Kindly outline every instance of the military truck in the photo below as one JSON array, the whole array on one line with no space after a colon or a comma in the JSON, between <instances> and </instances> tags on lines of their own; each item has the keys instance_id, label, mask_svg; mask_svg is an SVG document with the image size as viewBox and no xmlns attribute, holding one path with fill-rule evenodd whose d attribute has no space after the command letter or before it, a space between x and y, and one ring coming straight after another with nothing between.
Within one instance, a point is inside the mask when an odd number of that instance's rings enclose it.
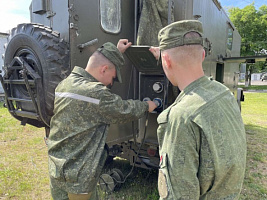
<instances>
[{"instance_id":1,"label":"military truck","mask_svg":"<svg viewBox=\"0 0 267 200\"><path fill-rule=\"evenodd\" d=\"M169 82L163 72L162 68L157 65L156 61L147 50L147 46L157 46L157 33L161 28L174 21L189 19L197 19L203 23L204 35L207 39L206 44L207 56L203 64L205 74L227 86L237 98L238 104L243 98L242 90L237 88L239 69L239 63L229 63L229 57L239 57L241 38L238 32L217 0L145 0L86 0L82 1L70 0L66 1L50 0L32 0L30 7L31 23L19 25L11 30L8 42L5 46L4 63L4 75L1 79L5 94L5 106L13 117L20 121L22 125L28 124L38 127L45 127L47 137L49 133L49 123L53 113L54 91L58 83L69 75L74 66L85 67L91 54L104 43L109 41L115 44L122 38L126 38L136 46L127 50L125 57L126 63L122 72L123 84L115 83L111 91L126 99L155 99L161 103L156 110L140 120L125 124L111 125L106 143L109 149L110 158L117 156L128 159L132 165L144 168L157 168L159 160L158 145L156 133L157 127L157 116L174 101L180 91Z\"/></svg>"}]
</instances>

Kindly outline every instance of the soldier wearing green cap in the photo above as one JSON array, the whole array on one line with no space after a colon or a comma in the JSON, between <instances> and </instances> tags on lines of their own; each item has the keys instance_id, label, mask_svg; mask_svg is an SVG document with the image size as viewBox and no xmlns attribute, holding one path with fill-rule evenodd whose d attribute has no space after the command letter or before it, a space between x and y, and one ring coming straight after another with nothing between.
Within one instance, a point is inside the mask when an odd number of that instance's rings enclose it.
<instances>
[{"instance_id":1,"label":"soldier wearing green cap","mask_svg":"<svg viewBox=\"0 0 267 200\"><path fill-rule=\"evenodd\" d=\"M98 199L95 190L97 182L106 159L107 155L105 147L105 142L110 123L125 123L142 117L147 111L151 112L157 107L153 101L143 102L136 100L122 100L120 96L111 93L109 88L113 85L114 79L122 83L121 70L124 64L123 53L131 44L127 39L121 39L116 46L109 42L100 47L89 59L88 63L85 69L76 66L70 75L58 85L55 91L54 116L52 117L50 125L50 134L47 142L48 146L50 184L51 192L53 199L58 200L68 199L73 200L77 200Z\"/></svg>"},{"instance_id":2,"label":"soldier wearing green cap","mask_svg":"<svg viewBox=\"0 0 267 200\"><path fill-rule=\"evenodd\" d=\"M163 69L167 77L174 86L178 86L181 92L178 96L174 103L161 113L157 119L159 126L157 131L159 144L160 156L160 165L158 181L158 188L161 199L188 199L192 200L203 199L238 199L242 186L244 177L246 162L246 138L245 131L241 116L239 107L235 98L228 88L220 83L205 76L202 67L202 63L205 57L205 52L203 48L205 44L201 22L194 20L186 20L173 23L160 30L158 35L159 43L159 48L151 47L151 52L158 58L160 49Z\"/></svg>"}]
</instances>

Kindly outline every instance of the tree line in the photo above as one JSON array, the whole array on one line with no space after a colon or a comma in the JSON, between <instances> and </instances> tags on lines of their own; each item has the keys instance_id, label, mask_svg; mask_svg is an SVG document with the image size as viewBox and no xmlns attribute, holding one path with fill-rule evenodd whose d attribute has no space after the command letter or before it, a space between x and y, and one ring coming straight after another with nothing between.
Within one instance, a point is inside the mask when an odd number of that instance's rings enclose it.
<instances>
[{"instance_id":1,"label":"tree line","mask_svg":"<svg viewBox=\"0 0 267 200\"><path fill-rule=\"evenodd\" d=\"M263 5L257 10L255 7L254 3L252 3L243 8L233 7L227 8L230 20L232 21L242 38L241 41L241 56L262 55L267 55L267 5ZM267 72L267 62L258 62L254 64L249 64L247 67L247 76L246 78L250 80L249 74L256 72Z\"/></svg>"}]
</instances>

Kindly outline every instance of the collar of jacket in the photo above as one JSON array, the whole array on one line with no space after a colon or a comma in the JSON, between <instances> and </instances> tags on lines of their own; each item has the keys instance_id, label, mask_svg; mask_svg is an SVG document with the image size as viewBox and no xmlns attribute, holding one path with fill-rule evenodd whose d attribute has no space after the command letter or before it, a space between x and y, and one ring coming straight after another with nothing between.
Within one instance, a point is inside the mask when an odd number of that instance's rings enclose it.
<instances>
[{"instance_id":1,"label":"collar of jacket","mask_svg":"<svg viewBox=\"0 0 267 200\"><path fill-rule=\"evenodd\" d=\"M206 84L210 82L211 81L208 77L204 75L205 76L203 76L189 84L186 88L182 91L181 92L178 96L175 101L176 103L181 101L184 96L189 94L191 92L196 88L204 84Z\"/></svg>"},{"instance_id":2,"label":"collar of jacket","mask_svg":"<svg viewBox=\"0 0 267 200\"><path fill-rule=\"evenodd\" d=\"M85 78L90 80L92 82L100 82L96 79L84 69L78 66L75 66L72 72L70 73L74 73L79 75Z\"/></svg>"}]
</instances>

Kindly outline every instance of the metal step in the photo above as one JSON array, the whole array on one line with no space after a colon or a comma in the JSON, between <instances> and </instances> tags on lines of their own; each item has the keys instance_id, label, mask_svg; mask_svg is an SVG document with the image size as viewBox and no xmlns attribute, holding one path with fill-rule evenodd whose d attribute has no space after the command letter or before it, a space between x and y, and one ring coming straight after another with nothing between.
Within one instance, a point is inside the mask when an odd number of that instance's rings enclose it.
<instances>
[{"instance_id":1,"label":"metal step","mask_svg":"<svg viewBox=\"0 0 267 200\"><path fill-rule=\"evenodd\" d=\"M14 114L16 116L24 117L32 119L40 120L39 117L40 116L36 114L36 113L24 111L16 110L10 110L10 113Z\"/></svg>"},{"instance_id":2,"label":"metal step","mask_svg":"<svg viewBox=\"0 0 267 200\"><path fill-rule=\"evenodd\" d=\"M25 85L25 81L23 80L4 80L4 84L14 84ZM35 85L34 80L28 80L29 84L31 85Z\"/></svg>"},{"instance_id":3,"label":"metal step","mask_svg":"<svg viewBox=\"0 0 267 200\"><path fill-rule=\"evenodd\" d=\"M8 97L8 100L21 102L25 102L32 103L32 100L28 99L22 99L18 98Z\"/></svg>"}]
</instances>

